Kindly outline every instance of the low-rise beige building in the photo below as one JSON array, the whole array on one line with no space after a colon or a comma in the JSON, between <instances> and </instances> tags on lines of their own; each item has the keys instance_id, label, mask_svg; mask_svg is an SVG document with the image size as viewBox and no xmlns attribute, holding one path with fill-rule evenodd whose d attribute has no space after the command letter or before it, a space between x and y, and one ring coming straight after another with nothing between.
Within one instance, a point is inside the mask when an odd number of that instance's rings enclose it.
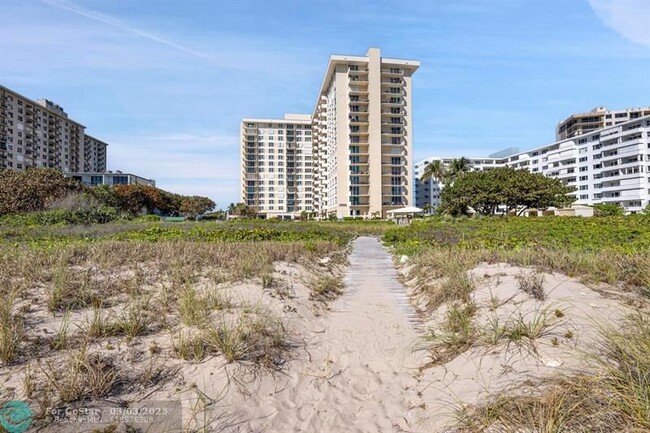
<instances>
[{"instance_id":1,"label":"low-rise beige building","mask_svg":"<svg viewBox=\"0 0 650 433\"><path fill-rule=\"evenodd\" d=\"M67 171L81 172L88 171L106 171L106 143L85 134L85 126L69 118L63 108L48 100L42 99L34 101L0 85L0 168L20 170L32 167L47 167Z\"/></svg>"}]
</instances>

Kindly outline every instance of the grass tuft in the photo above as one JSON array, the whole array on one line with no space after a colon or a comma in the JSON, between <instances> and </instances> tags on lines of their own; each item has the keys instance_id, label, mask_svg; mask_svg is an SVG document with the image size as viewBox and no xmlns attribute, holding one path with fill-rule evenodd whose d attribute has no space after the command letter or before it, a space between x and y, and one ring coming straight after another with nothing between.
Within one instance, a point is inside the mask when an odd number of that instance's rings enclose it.
<instances>
[{"instance_id":1,"label":"grass tuft","mask_svg":"<svg viewBox=\"0 0 650 433\"><path fill-rule=\"evenodd\" d=\"M546 295L544 291L545 276L541 273L535 272L531 273L521 272L516 278L518 282L519 289L528 294L532 297L538 300L542 301L546 299Z\"/></svg>"},{"instance_id":2,"label":"grass tuft","mask_svg":"<svg viewBox=\"0 0 650 433\"><path fill-rule=\"evenodd\" d=\"M603 328L601 332L603 339L601 345L590 357L592 371L588 374L580 374L541 381L531 388L505 391L492 397L487 403L479 406L463 406L457 409L457 423L453 431L461 433L498 431L559 433L588 432L600 433L623 432L632 433L650 431L650 317L647 313L639 312L627 318L625 326Z\"/></svg>"},{"instance_id":3,"label":"grass tuft","mask_svg":"<svg viewBox=\"0 0 650 433\"><path fill-rule=\"evenodd\" d=\"M311 292L309 298L311 300L324 302L334 300L343 293L343 280L339 277L328 275L322 275L313 278L309 285Z\"/></svg>"},{"instance_id":4,"label":"grass tuft","mask_svg":"<svg viewBox=\"0 0 650 433\"><path fill-rule=\"evenodd\" d=\"M432 358L431 364L436 365L448 362L471 347L477 339L477 329L473 322L473 318L476 312L476 308L473 303L462 304L454 301L450 306L445 315L445 319L438 330L430 329L424 340L428 343Z\"/></svg>"},{"instance_id":5,"label":"grass tuft","mask_svg":"<svg viewBox=\"0 0 650 433\"><path fill-rule=\"evenodd\" d=\"M8 365L16 359L19 353L19 347L25 334L24 320L21 316L12 313L16 299L16 294L12 291L0 304L0 360L4 365Z\"/></svg>"}]
</instances>

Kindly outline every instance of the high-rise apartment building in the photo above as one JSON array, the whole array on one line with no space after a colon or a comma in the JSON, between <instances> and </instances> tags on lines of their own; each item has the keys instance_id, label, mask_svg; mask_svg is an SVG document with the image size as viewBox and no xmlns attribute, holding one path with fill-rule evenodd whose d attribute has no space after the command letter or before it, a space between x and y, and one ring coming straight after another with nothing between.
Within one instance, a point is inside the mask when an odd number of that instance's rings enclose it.
<instances>
[{"instance_id":1,"label":"high-rise apartment building","mask_svg":"<svg viewBox=\"0 0 650 433\"><path fill-rule=\"evenodd\" d=\"M497 167L508 166L543 174L548 177L558 178L565 184L577 188L573 194L577 200L574 204L591 205L602 203L615 203L623 206L628 213L638 213L650 203L650 115L649 115L543 146L522 152L510 152L493 154L486 158L469 158L473 170L487 170ZM453 158L431 157L415 164L416 188L416 205L421 208L428 202L434 207L440 203L440 193L442 185L435 179L424 182L419 181L427 164L437 159L448 165Z\"/></svg>"},{"instance_id":2,"label":"high-rise apartment building","mask_svg":"<svg viewBox=\"0 0 650 433\"><path fill-rule=\"evenodd\" d=\"M284 119L243 119L241 139L242 157L242 202L255 207L262 216L295 217L303 211L316 214L319 218L356 216L361 217L385 216L388 210L412 204L413 187L412 178L412 76L419 66L419 61L382 58L379 49L370 48L365 56L331 56L314 110L312 115L289 116Z\"/></svg>"},{"instance_id":3,"label":"high-rise apartment building","mask_svg":"<svg viewBox=\"0 0 650 433\"><path fill-rule=\"evenodd\" d=\"M388 210L410 205L413 193L412 176L413 119L412 112L412 76L420 65L419 61L394 59L381 57L379 49L370 48L365 56L331 56L313 115L314 125L314 155L315 160L314 189L316 209L320 217L334 215L339 218L349 216L371 217L376 216L385 217Z\"/></svg>"},{"instance_id":4,"label":"high-rise apartment building","mask_svg":"<svg viewBox=\"0 0 650 433\"><path fill-rule=\"evenodd\" d=\"M69 118L61 107L48 100L34 101L0 85L0 168L20 170L31 167L46 167L75 172L93 171L102 172L106 170L106 143L85 134L85 126Z\"/></svg>"},{"instance_id":5,"label":"high-rise apartment building","mask_svg":"<svg viewBox=\"0 0 650 433\"><path fill-rule=\"evenodd\" d=\"M556 130L556 140L562 140L591 132L605 127L618 125L631 120L650 115L650 107L634 108L630 108L619 110L608 110L607 107L596 107L588 113L573 114L564 120L558 123Z\"/></svg>"},{"instance_id":6,"label":"high-rise apartment building","mask_svg":"<svg viewBox=\"0 0 650 433\"><path fill-rule=\"evenodd\" d=\"M314 213L313 196L313 182L312 119L310 114L286 114L284 119L243 119L241 127L241 158L242 162L241 185L242 202L255 208L262 217L294 218L303 212Z\"/></svg>"}]
</instances>

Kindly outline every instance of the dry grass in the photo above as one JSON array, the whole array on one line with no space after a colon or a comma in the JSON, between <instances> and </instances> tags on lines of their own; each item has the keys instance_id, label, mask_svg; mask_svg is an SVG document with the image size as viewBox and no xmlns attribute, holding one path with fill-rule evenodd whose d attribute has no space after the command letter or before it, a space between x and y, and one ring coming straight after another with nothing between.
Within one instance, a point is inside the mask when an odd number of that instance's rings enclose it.
<instances>
[{"instance_id":1,"label":"dry grass","mask_svg":"<svg viewBox=\"0 0 650 433\"><path fill-rule=\"evenodd\" d=\"M416 285L419 291L430 299L431 308L435 308L443 303L460 299L456 297L464 291L446 290L440 287L448 279L458 280L468 286L470 282L464 280L462 272L471 269L481 262L494 263L505 263L525 267L533 267L550 272L557 271L572 277L577 277L586 283L604 283L627 289L631 288L646 298L650 298L650 250L640 250L633 254L625 254L610 250L596 251L582 251L540 248L494 249L434 248L423 249L408 262L415 264L410 274L418 279ZM533 287L543 285L543 281L526 281L533 283ZM541 280L541 276L536 276L536 280ZM530 275L539 275L536 271Z\"/></svg>"},{"instance_id":2,"label":"dry grass","mask_svg":"<svg viewBox=\"0 0 650 433\"><path fill-rule=\"evenodd\" d=\"M544 275L538 272L522 272L517 276L518 284L518 288L532 297L540 301L544 301L546 299L546 295L544 288L545 279Z\"/></svg>"},{"instance_id":3,"label":"dry grass","mask_svg":"<svg viewBox=\"0 0 650 433\"><path fill-rule=\"evenodd\" d=\"M422 295L426 298L428 308L432 310L443 304L458 301L465 303L470 302L470 295L474 288L474 283L467 272L478 260L477 252L467 251L460 253L443 250L429 250L415 257L415 266L412 271L411 275L417 278L417 294Z\"/></svg>"},{"instance_id":4,"label":"dry grass","mask_svg":"<svg viewBox=\"0 0 650 433\"><path fill-rule=\"evenodd\" d=\"M471 303L462 304L454 301L449 307L445 315L445 319L438 329L429 329L428 333L424 338L428 349L431 353L432 359L430 365L436 365L445 363L467 350L476 342L478 334L473 319L476 312L476 307Z\"/></svg>"},{"instance_id":5,"label":"dry grass","mask_svg":"<svg viewBox=\"0 0 650 433\"><path fill-rule=\"evenodd\" d=\"M273 290L261 292L265 297L288 283L283 276L274 276L274 265L279 262L302 265L309 276L313 264L328 256L336 267L345 262L346 249L336 242L324 241L218 243L189 242L181 240L152 242L103 240L95 243L84 242L23 245L4 244L0 250L0 360L3 382L0 398L30 398L45 416L45 408L104 398L123 398L136 390L140 392L172 379L178 365L185 360L198 361L215 356L253 368L280 369L291 354L292 338L280 317L260 308L246 306L245 302L233 302L230 284L240 283L255 286L260 279ZM319 278L337 274L333 268L317 266ZM171 345L165 344L162 332L170 336ZM324 293L331 293L332 285L323 284ZM12 387L3 385L13 377Z\"/></svg>"},{"instance_id":6,"label":"dry grass","mask_svg":"<svg viewBox=\"0 0 650 433\"><path fill-rule=\"evenodd\" d=\"M180 331L172 337L172 344L174 351L179 358L186 360L199 361L212 354L221 354L229 363L236 362L244 362L257 366L276 369L284 364L287 353L291 346L289 339L289 334L281 320L269 312L257 309L244 312L237 317L224 313L216 324L205 324L201 330L188 330Z\"/></svg>"},{"instance_id":7,"label":"dry grass","mask_svg":"<svg viewBox=\"0 0 650 433\"><path fill-rule=\"evenodd\" d=\"M335 299L343 293L343 287L344 285L341 277L330 275L320 275L312 278L312 280L309 285L311 291L310 296L310 300L321 301L330 301Z\"/></svg>"},{"instance_id":8,"label":"dry grass","mask_svg":"<svg viewBox=\"0 0 650 433\"><path fill-rule=\"evenodd\" d=\"M276 368L284 364L286 353L290 347L287 331L282 321L268 312L260 311L241 315L237 318L228 319L224 316L219 324L206 330L205 336L208 350L220 352L228 362L244 361L270 368Z\"/></svg>"},{"instance_id":9,"label":"dry grass","mask_svg":"<svg viewBox=\"0 0 650 433\"><path fill-rule=\"evenodd\" d=\"M118 381L117 372L112 359L96 354L89 353L85 347L78 351L71 353L68 357L67 362L60 366L49 364L41 366L41 373L46 378L48 389L54 391L58 402L65 403L107 396Z\"/></svg>"},{"instance_id":10,"label":"dry grass","mask_svg":"<svg viewBox=\"0 0 650 433\"><path fill-rule=\"evenodd\" d=\"M24 318L13 312L17 295L14 293L9 293L0 304L0 361L6 366L13 362L19 354L19 347L25 334Z\"/></svg>"},{"instance_id":11,"label":"dry grass","mask_svg":"<svg viewBox=\"0 0 650 433\"><path fill-rule=\"evenodd\" d=\"M513 343L519 346L525 346L536 353L535 340L547 335L552 331L557 328L560 322L556 321L556 316L551 305L543 308L538 308L528 314L524 314L519 310L512 313L509 317L502 319L496 314L492 315L488 320L486 325L481 327L480 332L480 341L485 344L492 345L496 345L504 342L509 343Z\"/></svg>"},{"instance_id":12,"label":"dry grass","mask_svg":"<svg viewBox=\"0 0 650 433\"><path fill-rule=\"evenodd\" d=\"M479 406L462 406L457 413L456 432L511 431L554 433L600 433L623 432L633 433L650 431L650 318L647 313L637 313L628 319L623 327L616 329L608 327L601 330L603 339L600 347L588 357L589 370L584 374L548 379L530 388L510 390L494 396L486 404Z\"/></svg>"},{"instance_id":13,"label":"dry grass","mask_svg":"<svg viewBox=\"0 0 650 433\"><path fill-rule=\"evenodd\" d=\"M202 292L188 285L179 295L178 304L179 313L181 322L188 326L195 326L200 327L204 325L208 322L212 312L218 310L224 310L232 307L232 301L220 291L214 290Z\"/></svg>"}]
</instances>

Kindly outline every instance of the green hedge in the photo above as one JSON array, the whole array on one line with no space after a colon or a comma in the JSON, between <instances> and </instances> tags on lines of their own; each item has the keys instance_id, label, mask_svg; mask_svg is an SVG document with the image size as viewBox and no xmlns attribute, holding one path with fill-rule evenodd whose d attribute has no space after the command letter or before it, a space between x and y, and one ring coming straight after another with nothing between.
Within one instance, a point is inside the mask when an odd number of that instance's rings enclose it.
<instances>
[{"instance_id":1,"label":"green hedge","mask_svg":"<svg viewBox=\"0 0 650 433\"><path fill-rule=\"evenodd\" d=\"M100 208L85 210L66 210L60 209L45 211L11 215L7 215L0 217L0 225L5 225L14 227L27 226L69 224L82 224L105 223L122 219L127 219L128 216L114 208L108 207L100 207Z\"/></svg>"},{"instance_id":2,"label":"green hedge","mask_svg":"<svg viewBox=\"0 0 650 433\"><path fill-rule=\"evenodd\" d=\"M467 248L485 248L514 249L524 247L567 248L595 251L604 248L612 248L624 251L630 251L650 248L650 217L643 215L632 215L623 217L605 217L593 218L571 217L548 217L534 218L512 217L490 217L457 219L437 218L415 221L409 226L391 229L384 234L383 240L388 243L407 250L412 253L423 247L438 246L457 246Z\"/></svg>"}]
</instances>

